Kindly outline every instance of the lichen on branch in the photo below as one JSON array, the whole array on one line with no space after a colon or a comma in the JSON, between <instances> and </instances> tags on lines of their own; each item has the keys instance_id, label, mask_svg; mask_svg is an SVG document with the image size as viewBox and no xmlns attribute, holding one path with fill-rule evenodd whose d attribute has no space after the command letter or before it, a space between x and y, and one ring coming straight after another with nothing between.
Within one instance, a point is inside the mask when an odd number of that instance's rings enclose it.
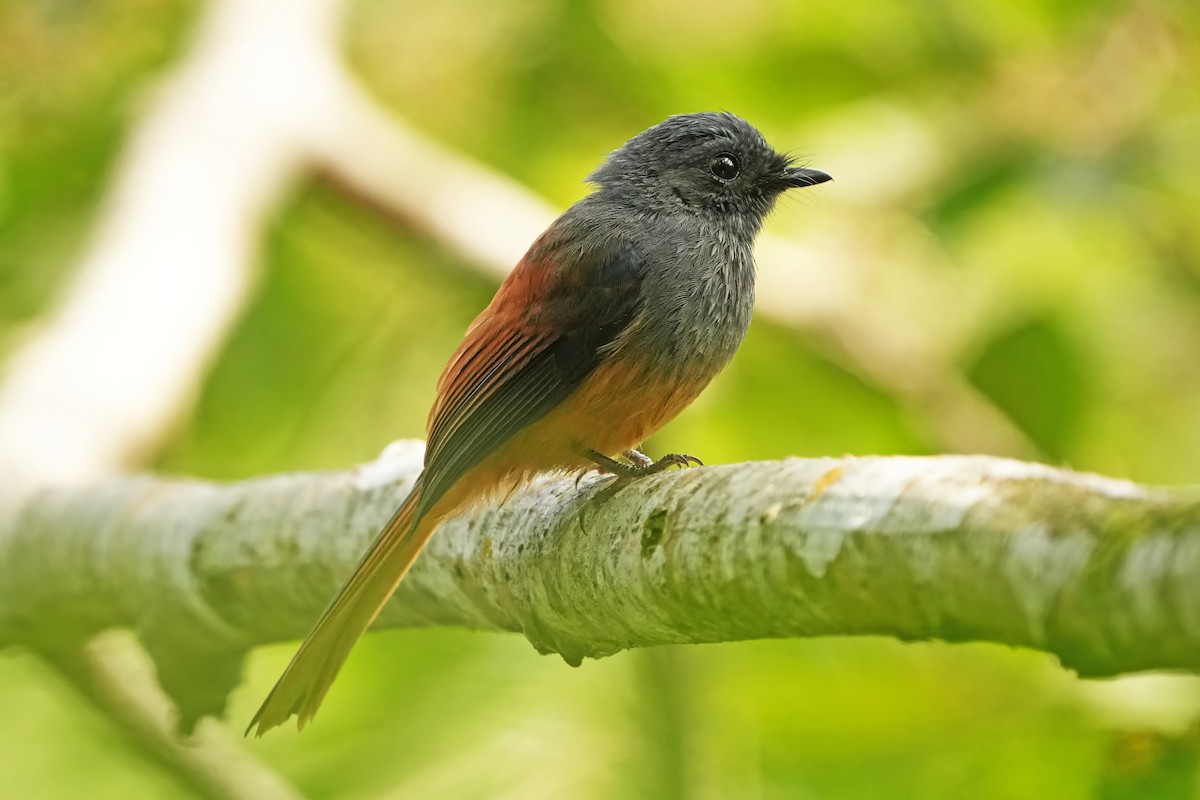
<instances>
[{"instance_id":1,"label":"lichen on branch","mask_svg":"<svg viewBox=\"0 0 1200 800\"><path fill-rule=\"evenodd\" d=\"M618 487L609 476L543 476L510 498L445 524L377 622L377 628L443 625L523 633L540 652L561 654L570 664L635 647L776 637L871 634L910 640L988 641L1046 650L1085 675L1108 676L1144 669L1200 669L1200 492L1162 489L1016 461L978 456L799 459L673 471ZM220 710L245 651L258 644L301 637L412 483L420 466L420 447L404 446L352 471L274 476L225 485L147 477L116 478L90 488L46 490L3 506L0 516L0 638L43 648L62 647L108 627L136 630L188 720Z\"/></svg>"}]
</instances>

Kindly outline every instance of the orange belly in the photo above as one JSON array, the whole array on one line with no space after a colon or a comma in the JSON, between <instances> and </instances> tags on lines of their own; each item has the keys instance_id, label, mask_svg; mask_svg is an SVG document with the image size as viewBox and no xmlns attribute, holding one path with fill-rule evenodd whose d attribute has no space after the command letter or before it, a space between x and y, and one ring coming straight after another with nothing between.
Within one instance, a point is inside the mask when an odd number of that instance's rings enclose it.
<instances>
[{"instance_id":1,"label":"orange belly","mask_svg":"<svg viewBox=\"0 0 1200 800\"><path fill-rule=\"evenodd\" d=\"M428 516L439 519L465 506L502 496L535 473L557 469L572 470L594 465L586 454L590 449L613 457L637 446L686 408L701 392L712 377L708 371L703 374L681 370L667 377L648 366L631 368L629 359L620 359L618 366L602 365L557 408L519 432L460 479L431 510Z\"/></svg>"},{"instance_id":2,"label":"orange belly","mask_svg":"<svg viewBox=\"0 0 1200 800\"><path fill-rule=\"evenodd\" d=\"M590 449L608 455L618 455L638 445L685 409L706 386L712 376L682 373L672 376L651 373L651 367L631 367L628 359L621 359L617 366L603 364L564 402L545 417L516 434L502 450L513 467L523 471L538 471L556 468L572 468L591 464L585 454Z\"/></svg>"}]
</instances>

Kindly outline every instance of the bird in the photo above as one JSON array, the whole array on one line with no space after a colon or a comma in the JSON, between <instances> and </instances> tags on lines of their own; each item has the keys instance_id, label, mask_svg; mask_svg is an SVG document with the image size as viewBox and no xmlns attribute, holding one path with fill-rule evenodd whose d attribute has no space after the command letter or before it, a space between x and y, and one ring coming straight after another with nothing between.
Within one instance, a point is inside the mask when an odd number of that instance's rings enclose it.
<instances>
[{"instance_id":1,"label":"bird","mask_svg":"<svg viewBox=\"0 0 1200 800\"><path fill-rule=\"evenodd\" d=\"M774 150L756 128L731 112L704 112L672 116L636 135L607 156L587 180L596 188L564 212L536 239L470 327L440 377L428 422L424 467L415 484L306 637L245 731L259 736L296 715L301 730L312 719L354 645L387 602L440 522L480 502L499 497L541 471L598 468L625 482L670 468L701 463L690 455L670 454L654 462L636 448L689 405L733 356L746 334L754 303L754 241L778 197L786 190L825 183L831 176Z\"/></svg>"}]
</instances>

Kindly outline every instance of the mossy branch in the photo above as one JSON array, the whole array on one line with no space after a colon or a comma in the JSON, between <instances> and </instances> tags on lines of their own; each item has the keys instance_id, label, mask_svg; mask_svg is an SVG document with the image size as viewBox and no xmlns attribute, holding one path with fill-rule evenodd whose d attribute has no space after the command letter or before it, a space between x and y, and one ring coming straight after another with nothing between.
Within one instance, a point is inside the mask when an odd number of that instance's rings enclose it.
<instances>
[{"instance_id":1,"label":"mossy branch","mask_svg":"<svg viewBox=\"0 0 1200 800\"><path fill-rule=\"evenodd\" d=\"M444 625L523 633L540 652L561 654L570 664L636 647L670 643L724 642L766 637L873 634L909 640L988 641L1046 650L1085 675L1105 676L1150 669L1200 669L1200 491L1155 488L1033 464L987 457L819 458L736 464L667 473L617 488L604 476L544 476L511 498L444 525L378 622L381 627ZM8 642L55 650L109 627L132 627L155 659L163 685L181 704L185 723L220 710L245 650L257 644L301 637L406 491L419 467L419 447L394 448L377 462L346 472L285 475L226 485L148 477L117 478L89 489L50 490L26 497L0 513L0 635Z\"/></svg>"}]
</instances>

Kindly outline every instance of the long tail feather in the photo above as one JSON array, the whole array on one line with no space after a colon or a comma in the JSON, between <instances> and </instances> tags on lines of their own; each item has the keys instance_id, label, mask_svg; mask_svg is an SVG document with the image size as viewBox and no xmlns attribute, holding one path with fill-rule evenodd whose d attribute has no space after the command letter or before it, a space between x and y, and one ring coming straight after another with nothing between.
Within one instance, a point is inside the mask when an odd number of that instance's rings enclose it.
<instances>
[{"instance_id":1,"label":"long tail feather","mask_svg":"<svg viewBox=\"0 0 1200 800\"><path fill-rule=\"evenodd\" d=\"M256 729L257 737L296 714L300 729L313 717L355 643L376 617L419 554L436 525L436 521L418 514L421 487L418 483L378 536L369 551L319 619L248 726L246 734Z\"/></svg>"}]
</instances>

